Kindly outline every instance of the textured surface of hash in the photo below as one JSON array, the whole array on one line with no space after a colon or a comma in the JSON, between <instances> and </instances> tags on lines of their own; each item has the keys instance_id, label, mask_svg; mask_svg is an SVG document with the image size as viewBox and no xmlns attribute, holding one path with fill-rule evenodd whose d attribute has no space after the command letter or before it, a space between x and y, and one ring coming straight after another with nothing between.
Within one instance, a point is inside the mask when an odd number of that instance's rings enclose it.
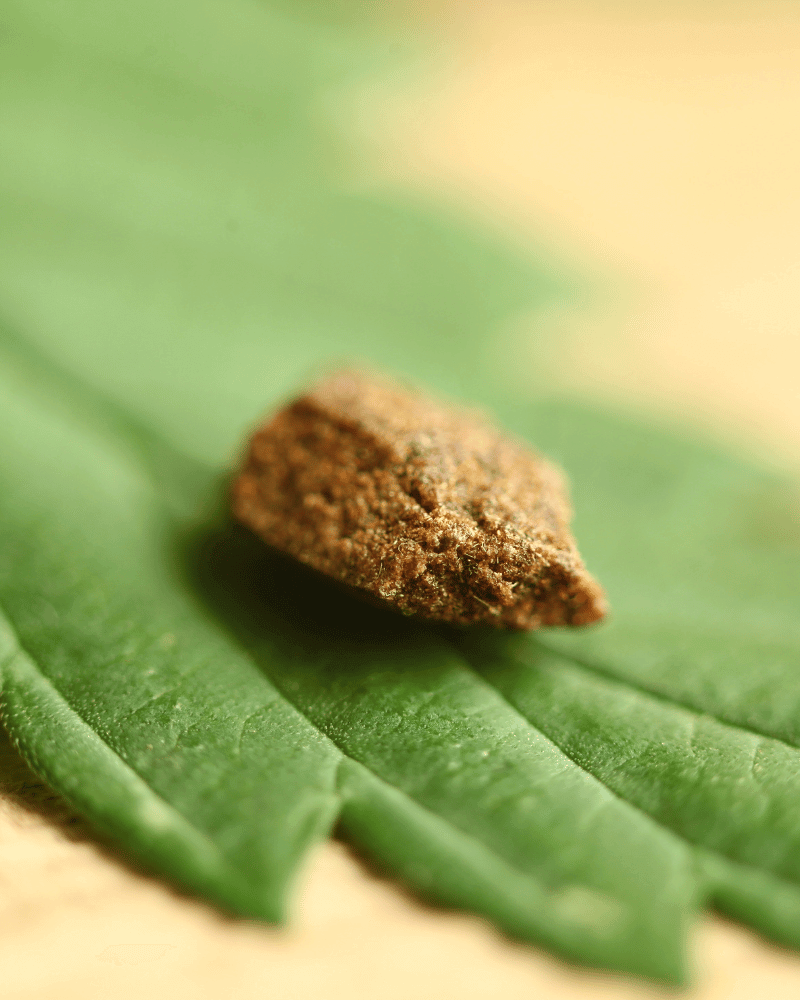
<instances>
[{"instance_id":1,"label":"textured surface of hash","mask_svg":"<svg viewBox=\"0 0 800 1000\"><path fill-rule=\"evenodd\" d=\"M348 371L331 375L274 415L253 435L244 465L233 487L234 514L270 545L309 566L404 613L459 624L482 622L519 630L559 624L584 625L601 619L606 609L602 590L586 571L569 529L570 509L561 472L527 446L501 433L477 412L445 405L377 375Z\"/></svg>"}]
</instances>

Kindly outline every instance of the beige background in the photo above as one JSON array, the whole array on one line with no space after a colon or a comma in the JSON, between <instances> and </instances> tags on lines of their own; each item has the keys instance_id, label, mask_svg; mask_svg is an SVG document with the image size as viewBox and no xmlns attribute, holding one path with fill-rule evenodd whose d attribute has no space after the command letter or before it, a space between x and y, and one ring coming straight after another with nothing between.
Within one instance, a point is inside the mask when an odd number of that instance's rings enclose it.
<instances>
[{"instance_id":1,"label":"beige background","mask_svg":"<svg viewBox=\"0 0 800 1000\"><path fill-rule=\"evenodd\" d=\"M583 259L588 270L628 284L626 301L600 303L596 313L557 318L570 346L557 368L567 382L607 398L700 420L730 438L744 435L751 447L767 447L796 464L800 446L800 3L695 0L634 3L621 0L492 0L446 0L435 22L450 46L424 92L398 99L381 133L389 174L434 190L483 217L487 224L564 249L565 260Z\"/></svg>"},{"instance_id":2,"label":"beige background","mask_svg":"<svg viewBox=\"0 0 800 1000\"><path fill-rule=\"evenodd\" d=\"M564 382L626 407L656 409L671 420L699 421L719 434L794 466L800 458L800 128L800 4L717 4L701 16L688 5L660 3L657 10L573 0L558 3L451 0L430 13L443 40L441 63L405 94L364 99L365 120L383 122L373 157L383 176L435 190L525 241L534 232L599 274L616 276L625 293L585 310L548 318L560 332L564 355L553 359ZM667 997L649 987L567 967L536 950L506 941L477 919L428 909L370 873L339 844L322 849L305 874L294 929L281 932L231 920L139 873L108 851L30 774L9 745L0 739L0 966L3 998L208 998L350 1000L529 998L599 1000ZM698 972L692 1000L800 997L800 959L714 917L701 920L691 945ZM524 362L531 322L523 318L504 332Z\"/></svg>"}]
</instances>

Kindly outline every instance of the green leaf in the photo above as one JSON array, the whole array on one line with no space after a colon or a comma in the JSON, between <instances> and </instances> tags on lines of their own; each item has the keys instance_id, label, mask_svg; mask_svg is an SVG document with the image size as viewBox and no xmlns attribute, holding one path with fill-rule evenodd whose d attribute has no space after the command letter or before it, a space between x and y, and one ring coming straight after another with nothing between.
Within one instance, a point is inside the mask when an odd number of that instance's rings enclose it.
<instances>
[{"instance_id":1,"label":"green leaf","mask_svg":"<svg viewBox=\"0 0 800 1000\"><path fill-rule=\"evenodd\" d=\"M294 881L311 848L334 828L429 898L482 913L507 931L587 962L679 982L684 976L684 931L695 910L707 900L786 943L800 946L798 781L800 534L788 484L717 451L570 403L514 403L493 331L513 313L581 293L555 266L523 260L463 221L397 196L350 193L335 179L345 157L321 111L332 92L383 61L389 44L356 17L332 19L315 6L222 0L188 3L27 0L6 6L0 37L0 306L7 320L0 330L0 654L5 724L32 765L96 824L151 867L242 914L284 920ZM449 631L402 620L363 606L268 552L224 515L226 473L248 425L312 366L332 355L368 357L453 393L493 403L508 424L564 463L574 481L578 535L590 567L608 585L614 612L607 627L531 637Z\"/></svg>"}]
</instances>

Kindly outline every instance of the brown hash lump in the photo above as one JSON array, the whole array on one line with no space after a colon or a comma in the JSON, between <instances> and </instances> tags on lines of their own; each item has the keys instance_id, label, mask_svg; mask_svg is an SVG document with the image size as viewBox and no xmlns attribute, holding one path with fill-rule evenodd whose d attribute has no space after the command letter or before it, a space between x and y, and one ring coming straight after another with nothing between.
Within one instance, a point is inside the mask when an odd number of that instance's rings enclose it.
<instances>
[{"instance_id":1,"label":"brown hash lump","mask_svg":"<svg viewBox=\"0 0 800 1000\"><path fill-rule=\"evenodd\" d=\"M501 433L477 412L447 405L377 375L347 370L330 375L285 407L254 433L243 468L233 486L234 514L268 544L344 584L403 613L456 624L486 623L515 630L551 625L585 625L603 618L606 607L602 590L585 569L569 529L570 509L562 473L527 446Z\"/></svg>"}]
</instances>

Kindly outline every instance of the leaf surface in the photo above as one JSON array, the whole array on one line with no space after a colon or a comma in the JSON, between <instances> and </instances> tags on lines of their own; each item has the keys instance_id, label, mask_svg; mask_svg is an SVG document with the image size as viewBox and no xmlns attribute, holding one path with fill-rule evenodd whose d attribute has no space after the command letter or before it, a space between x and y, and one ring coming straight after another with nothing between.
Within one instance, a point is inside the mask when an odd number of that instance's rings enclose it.
<instances>
[{"instance_id":1,"label":"leaf surface","mask_svg":"<svg viewBox=\"0 0 800 1000\"><path fill-rule=\"evenodd\" d=\"M800 533L787 483L710 448L569 403L518 403L508 390L508 362L492 334L512 314L580 293L554 266L524 260L463 221L395 196L348 192L336 178L343 155L320 99L375 64L383 43L358 20L340 23L286 3L124 4L28 2L9 5L1 38L0 275L0 469L0 648L5 723L34 767L114 839L154 868L240 913L281 921L304 858L334 828L428 897L481 913L509 932L583 961L679 982L684 974L684 932L694 910L708 900L784 942L800 946L798 819ZM225 516L224 482L245 428L313 365L331 355L369 357L450 392L492 403L508 424L566 465L574 484L578 535L589 565L609 588L614 617L603 628L514 637L431 628L364 607L267 551Z\"/></svg>"}]
</instances>

